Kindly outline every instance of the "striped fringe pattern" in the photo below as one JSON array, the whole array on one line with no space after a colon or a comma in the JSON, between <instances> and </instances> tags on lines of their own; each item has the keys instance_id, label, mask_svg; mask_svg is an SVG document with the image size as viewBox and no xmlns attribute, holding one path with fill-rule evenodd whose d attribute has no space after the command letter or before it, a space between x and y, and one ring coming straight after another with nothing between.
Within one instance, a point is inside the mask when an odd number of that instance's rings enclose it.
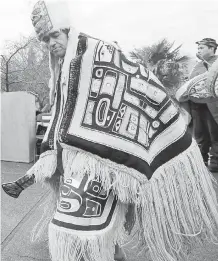
<instances>
[{"instance_id":1,"label":"striped fringe pattern","mask_svg":"<svg viewBox=\"0 0 218 261\"><path fill-rule=\"evenodd\" d=\"M51 176L55 173L57 166L57 151L55 150L51 150L53 151L47 151L41 154L39 160L27 171L27 175L28 175L31 177L33 174L35 177L35 181L38 182L43 182L47 179L53 177Z\"/></svg>"},{"instance_id":2,"label":"striped fringe pattern","mask_svg":"<svg viewBox=\"0 0 218 261\"><path fill-rule=\"evenodd\" d=\"M126 232L124 228L125 219L125 215L127 211L127 205L118 203L116 210L115 219L111 222L112 226L107 227L101 231L73 231L72 233L68 233L61 229L56 227L54 224L50 223L49 228L49 244L52 261L81 261L79 260L88 261L114 261L115 245L121 245L125 241L127 237Z\"/></svg>"},{"instance_id":3,"label":"striped fringe pattern","mask_svg":"<svg viewBox=\"0 0 218 261\"><path fill-rule=\"evenodd\" d=\"M184 247L188 247L187 243L191 244L199 242L203 239L218 244L218 207L215 192L213 188L211 175L205 166L197 145L194 141L190 148L169 162L160 167L153 175L149 183L142 187L140 198L141 221L141 225L143 229L143 238L149 248L152 259L156 261L168 261L185 260L186 253Z\"/></svg>"},{"instance_id":4,"label":"striped fringe pattern","mask_svg":"<svg viewBox=\"0 0 218 261\"><path fill-rule=\"evenodd\" d=\"M130 203L135 203L139 200L138 193L140 191L142 184L147 184L148 180L146 176L135 170L127 167L123 165L119 165L109 160L101 158L97 156L90 153L85 152L81 150L72 150L64 149L62 155L63 164L64 172L64 177L69 179L72 175L75 177L82 177L86 174L88 175L90 180L97 179L102 183L103 188L108 192L111 188L118 197L121 202Z\"/></svg>"},{"instance_id":5,"label":"striped fringe pattern","mask_svg":"<svg viewBox=\"0 0 218 261\"><path fill-rule=\"evenodd\" d=\"M41 217L34 227L33 228L31 232L31 241L34 242L39 242L43 240L44 241L48 239L48 228L50 221L51 221L56 209L57 203L57 196L58 195L54 194L54 191L48 191L48 193L46 193L46 198L44 202L39 206L41 210L42 209L43 209L43 213Z\"/></svg>"},{"instance_id":6,"label":"striped fringe pattern","mask_svg":"<svg viewBox=\"0 0 218 261\"><path fill-rule=\"evenodd\" d=\"M73 177L88 174L90 179L99 178L105 190L112 189L122 203L131 203L135 204L135 213L137 217L138 234L144 247L149 249L153 261L171 261L184 260L187 253L185 249L188 245L199 241L203 238L214 243L218 243L218 207L215 193L212 182L212 177L205 166L198 147L194 139L192 145L185 151L157 169L150 180L148 181L146 177L136 171L80 150L66 149L63 150L63 164L66 178L71 176L73 172ZM117 222L118 226L105 234L79 236L79 232L75 235L69 235L64 232L56 231L55 226L50 228L50 250L54 261L78 261L82 252L85 260L100 260L109 261L113 260L112 255L109 254L109 249L113 254L112 247L108 242L116 243L119 236L119 230L123 228L122 222ZM93 252L91 257L87 252Z\"/></svg>"},{"instance_id":7,"label":"striped fringe pattern","mask_svg":"<svg viewBox=\"0 0 218 261\"><path fill-rule=\"evenodd\" d=\"M44 208L43 215L34 227L31 233L31 241L33 242L40 241L44 236L47 231L49 223L53 217L56 207L59 191L60 176L57 170L57 150L53 150L51 151L47 151L41 154L39 159L28 171L27 173L31 178L34 174L35 182L40 182L47 185L52 189L49 194L45 201L40 207Z\"/></svg>"}]
</instances>

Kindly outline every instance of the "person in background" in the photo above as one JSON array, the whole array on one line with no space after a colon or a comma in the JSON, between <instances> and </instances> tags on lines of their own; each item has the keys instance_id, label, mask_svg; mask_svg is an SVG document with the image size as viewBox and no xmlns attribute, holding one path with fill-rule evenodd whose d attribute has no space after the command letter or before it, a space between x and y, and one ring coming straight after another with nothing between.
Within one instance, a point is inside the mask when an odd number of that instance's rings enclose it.
<instances>
[{"instance_id":1,"label":"person in background","mask_svg":"<svg viewBox=\"0 0 218 261\"><path fill-rule=\"evenodd\" d=\"M193 134L198 144L202 154L205 163L208 167L211 172L218 172L218 99L214 99L208 101L204 103L199 103L190 101L190 107L192 118L192 122ZM196 64L192 71L190 75L190 79L207 71L210 66L215 62L218 57L215 53L218 45L214 39L210 38L205 38L195 43L199 46L198 47L197 57L202 60Z\"/></svg>"}]
</instances>

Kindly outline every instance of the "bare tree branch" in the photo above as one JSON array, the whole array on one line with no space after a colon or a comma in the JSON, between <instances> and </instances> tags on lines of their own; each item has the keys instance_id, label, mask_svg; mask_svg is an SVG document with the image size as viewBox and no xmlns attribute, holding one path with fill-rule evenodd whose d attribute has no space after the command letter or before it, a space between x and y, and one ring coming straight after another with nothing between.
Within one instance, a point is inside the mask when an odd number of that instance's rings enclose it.
<instances>
[{"instance_id":1,"label":"bare tree branch","mask_svg":"<svg viewBox=\"0 0 218 261\"><path fill-rule=\"evenodd\" d=\"M3 55L0 56L5 60L6 63L6 61L5 56Z\"/></svg>"},{"instance_id":2,"label":"bare tree branch","mask_svg":"<svg viewBox=\"0 0 218 261\"><path fill-rule=\"evenodd\" d=\"M48 81L50 76L49 67L49 59L48 54L42 45L34 38L29 39L25 38L18 42L12 42L8 45L6 47L8 51L9 55L1 55L1 68L0 68L2 72L1 77L2 81L2 85L1 89L8 91L17 91L19 90L30 91L38 93L40 101L43 106L48 98L49 90L48 85Z\"/></svg>"},{"instance_id":3,"label":"bare tree branch","mask_svg":"<svg viewBox=\"0 0 218 261\"><path fill-rule=\"evenodd\" d=\"M22 46L18 47L17 45L17 50L8 58L7 62L9 62L13 56L21 50L25 48L25 46L26 48L28 44L29 45L32 40L33 39L29 39L27 43Z\"/></svg>"}]
</instances>

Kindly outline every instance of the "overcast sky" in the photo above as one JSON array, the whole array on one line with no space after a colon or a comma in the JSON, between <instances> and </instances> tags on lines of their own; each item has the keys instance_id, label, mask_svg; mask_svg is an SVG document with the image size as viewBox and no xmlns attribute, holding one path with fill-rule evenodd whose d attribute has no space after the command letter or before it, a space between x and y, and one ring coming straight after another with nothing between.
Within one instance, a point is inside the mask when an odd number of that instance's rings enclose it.
<instances>
[{"instance_id":1,"label":"overcast sky","mask_svg":"<svg viewBox=\"0 0 218 261\"><path fill-rule=\"evenodd\" d=\"M150 45L165 37L171 41L175 41L175 47L183 43L182 52L193 55L196 51L196 41L206 37L215 38L218 42L218 0L152 0L72 0L68 2L71 10L73 25L87 34L107 40L117 40L125 52L131 51L134 47L138 48L146 45ZM0 19L1 41L1 48L6 40L19 40L21 35L27 36L33 33L30 17L32 6L36 1L28 0L2 0L0 4Z\"/></svg>"}]
</instances>

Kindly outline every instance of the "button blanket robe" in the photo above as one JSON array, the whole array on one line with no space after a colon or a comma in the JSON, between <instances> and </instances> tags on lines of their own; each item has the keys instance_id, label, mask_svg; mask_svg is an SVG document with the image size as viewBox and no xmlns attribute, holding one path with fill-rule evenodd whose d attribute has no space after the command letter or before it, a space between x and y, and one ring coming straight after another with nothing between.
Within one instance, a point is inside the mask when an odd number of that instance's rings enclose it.
<instances>
[{"instance_id":1,"label":"button blanket robe","mask_svg":"<svg viewBox=\"0 0 218 261\"><path fill-rule=\"evenodd\" d=\"M114 261L114 246L124 244L128 238L132 225L140 240L142 248L149 249L153 261L173 261L185 255L184 245L189 245L189 240L200 240L204 238L217 243L218 211L216 197L210 174L205 166L197 145L188 132L186 125L176 106L168 96L164 87L152 73L139 64L129 61L115 44L110 44L78 33L71 28L65 58L60 70L60 64L51 57L52 81L51 92L55 98L53 114L42 144L42 153L39 160L28 172L29 176L35 175L36 182L52 181L57 165L57 155L61 152L63 171L57 194L58 199L55 212L52 216L49 226L49 242L52 261L73 261L81 259L95 261Z\"/></svg>"}]
</instances>

